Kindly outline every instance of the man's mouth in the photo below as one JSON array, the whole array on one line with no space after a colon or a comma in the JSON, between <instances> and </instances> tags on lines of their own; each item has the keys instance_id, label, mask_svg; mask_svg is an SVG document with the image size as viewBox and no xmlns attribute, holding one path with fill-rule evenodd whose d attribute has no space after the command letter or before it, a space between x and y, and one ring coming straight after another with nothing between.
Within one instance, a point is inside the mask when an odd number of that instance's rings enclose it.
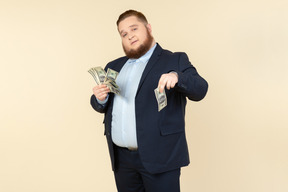
<instances>
[{"instance_id":1,"label":"man's mouth","mask_svg":"<svg viewBox=\"0 0 288 192\"><path fill-rule=\"evenodd\" d=\"M136 40L132 42L131 45L135 44L135 43L139 41L137 40Z\"/></svg>"}]
</instances>

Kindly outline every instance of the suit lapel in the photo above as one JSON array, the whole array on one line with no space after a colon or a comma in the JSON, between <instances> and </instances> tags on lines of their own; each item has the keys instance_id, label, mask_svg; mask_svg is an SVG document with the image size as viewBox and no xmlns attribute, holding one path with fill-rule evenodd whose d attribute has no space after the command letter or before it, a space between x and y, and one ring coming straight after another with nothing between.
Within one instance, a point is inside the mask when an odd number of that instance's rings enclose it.
<instances>
[{"instance_id":1,"label":"suit lapel","mask_svg":"<svg viewBox=\"0 0 288 192\"><path fill-rule=\"evenodd\" d=\"M136 95L136 97L141 87L147 76L153 67L156 62L159 58L161 54L163 49L162 48L158 43L157 46L154 51L145 68L142 74L138 87Z\"/></svg>"}]
</instances>

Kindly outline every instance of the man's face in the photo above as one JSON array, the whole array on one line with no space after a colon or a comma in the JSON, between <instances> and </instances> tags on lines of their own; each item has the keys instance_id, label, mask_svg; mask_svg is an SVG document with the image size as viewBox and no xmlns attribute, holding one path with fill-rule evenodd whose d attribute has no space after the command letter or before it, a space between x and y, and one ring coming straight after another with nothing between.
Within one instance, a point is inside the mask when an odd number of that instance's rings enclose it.
<instances>
[{"instance_id":1,"label":"man's face","mask_svg":"<svg viewBox=\"0 0 288 192\"><path fill-rule=\"evenodd\" d=\"M153 45L154 40L151 34L151 27L148 23L145 27L145 24L141 22L134 16L130 16L119 23L118 28L122 41L122 45L125 53L129 58L139 58L145 54Z\"/></svg>"}]
</instances>

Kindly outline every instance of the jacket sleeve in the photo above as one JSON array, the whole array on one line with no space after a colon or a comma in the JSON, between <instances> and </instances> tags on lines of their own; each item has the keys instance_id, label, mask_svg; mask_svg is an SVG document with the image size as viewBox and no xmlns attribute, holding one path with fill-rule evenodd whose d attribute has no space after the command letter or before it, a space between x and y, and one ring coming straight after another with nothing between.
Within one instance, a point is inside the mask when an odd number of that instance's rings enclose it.
<instances>
[{"instance_id":1,"label":"jacket sleeve","mask_svg":"<svg viewBox=\"0 0 288 192\"><path fill-rule=\"evenodd\" d=\"M178 76L178 82L176 85L175 89L185 95L189 99L194 101L198 101L202 100L205 96L207 92L208 88L208 84L206 80L199 75L196 69L190 62L187 55L184 53L180 53L179 55L178 68L178 72L177 70Z\"/></svg>"},{"instance_id":2,"label":"jacket sleeve","mask_svg":"<svg viewBox=\"0 0 288 192\"><path fill-rule=\"evenodd\" d=\"M97 100L95 96L96 95L92 95L90 99L90 103L94 110L96 110L96 111L101 113L105 113L107 109L108 101L104 104L100 104Z\"/></svg>"}]
</instances>

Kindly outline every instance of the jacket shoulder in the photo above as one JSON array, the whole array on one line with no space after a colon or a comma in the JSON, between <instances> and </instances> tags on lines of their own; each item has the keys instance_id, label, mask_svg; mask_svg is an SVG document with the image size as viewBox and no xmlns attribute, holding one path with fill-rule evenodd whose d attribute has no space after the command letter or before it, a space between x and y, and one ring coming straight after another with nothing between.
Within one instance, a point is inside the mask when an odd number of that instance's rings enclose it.
<instances>
[{"instance_id":1,"label":"jacket shoulder","mask_svg":"<svg viewBox=\"0 0 288 192\"><path fill-rule=\"evenodd\" d=\"M127 60L129 59L125 56L121 57L120 57L109 62L107 65L112 64L113 64L125 61L126 60Z\"/></svg>"},{"instance_id":2,"label":"jacket shoulder","mask_svg":"<svg viewBox=\"0 0 288 192\"><path fill-rule=\"evenodd\" d=\"M184 56L188 57L186 53L184 52L173 52L169 50L163 49L162 54L167 56L176 57Z\"/></svg>"}]
</instances>

